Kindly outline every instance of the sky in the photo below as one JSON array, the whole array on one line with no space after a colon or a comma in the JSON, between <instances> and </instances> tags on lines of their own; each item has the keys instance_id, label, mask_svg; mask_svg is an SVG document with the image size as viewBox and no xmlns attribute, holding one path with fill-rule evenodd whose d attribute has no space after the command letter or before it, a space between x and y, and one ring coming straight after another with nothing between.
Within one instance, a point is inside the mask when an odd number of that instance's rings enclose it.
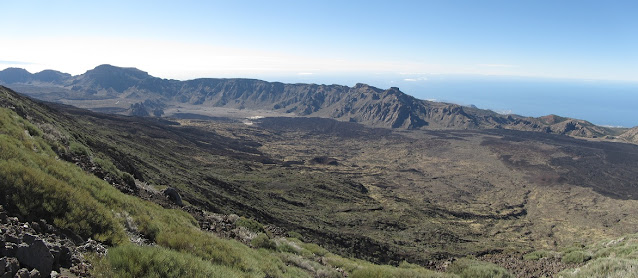
<instances>
[{"instance_id":1,"label":"sky","mask_svg":"<svg viewBox=\"0 0 638 278\"><path fill-rule=\"evenodd\" d=\"M46 69L54 69L74 74L80 74L100 64L136 67L163 78L186 79L201 77L224 77L366 75L408 75L416 81L433 74L497 75L584 79L638 81L638 1L568 1L564 0L538 1L456 1L452 0L420 1L240 1L0 1L3 18L0 23L0 69L8 67L22 67L34 72Z\"/></svg>"}]
</instances>

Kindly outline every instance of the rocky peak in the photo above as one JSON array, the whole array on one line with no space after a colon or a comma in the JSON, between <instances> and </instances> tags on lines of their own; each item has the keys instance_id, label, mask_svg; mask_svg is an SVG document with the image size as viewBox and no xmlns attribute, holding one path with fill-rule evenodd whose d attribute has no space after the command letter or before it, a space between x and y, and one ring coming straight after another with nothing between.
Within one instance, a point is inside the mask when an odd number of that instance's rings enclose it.
<instances>
[{"instance_id":1,"label":"rocky peak","mask_svg":"<svg viewBox=\"0 0 638 278\"><path fill-rule=\"evenodd\" d=\"M0 71L0 82L7 84L18 83L25 83L31 80L32 76L32 74L26 70L21 68L7 68L7 69Z\"/></svg>"},{"instance_id":2,"label":"rocky peak","mask_svg":"<svg viewBox=\"0 0 638 278\"><path fill-rule=\"evenodd\" d=\"M53 70L43 70L43 71L33 74L33 78L35 81L44 82L48 82L53 83L60 84L72 77L70 74L57 71Z\"/></svg>"},{"instance_id":3,"label":"rocky peak","mask_svg":"<svg viewBox=\"0 0 638 278\"><path fill-rule=\"evenodd\" d=\"M147 72L140 70L136 68L132 68L118 67L106 64L98 66L92 70L87 71L84 75L92 76L111 77L125 77L139 79L145 79L151 77Z\"/></svg>"},{"instance_id":4,"label":"rocky peak","mask_svg":"<svg viewBox=\"0 0 638 278\"><path fill-rule=\"evenodd\" d=\"M539 118L539 119L547 124L554 124L562 122L567 120L567 118L558 116L553 114L551 114L549 115L543 116Z\"/></svg>"},{"instance_id":5,"label":"rocky peak","mask_svg":"<svg viewBox=\"0 0 638 278\"><path fill-rule=\"evenodd\" d=\"M91 70L90 70L83 74L74 78L72 85L74 90L92 90L111 89L118 93L122 93L128 89L136 86L148 79L155 79L151 76L148 73L135 68L127 68L117 67L110 65L101 65Z\"/></svg>"}]
</instances>

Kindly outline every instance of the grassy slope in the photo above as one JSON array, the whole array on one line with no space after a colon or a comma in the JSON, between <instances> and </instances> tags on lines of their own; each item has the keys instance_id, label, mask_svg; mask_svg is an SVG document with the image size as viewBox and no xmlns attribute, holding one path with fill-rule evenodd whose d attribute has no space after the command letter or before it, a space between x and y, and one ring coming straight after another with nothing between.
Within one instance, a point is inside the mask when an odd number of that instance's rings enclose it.
<instances>
[{"instance_id":1,"label":"grassy slope","mask_svg":"<svg viewBox=\"0 0 638 278\"><path fill-rule=\"evenodd\" d=\"M582 277L638 277L638 234L632 234L612 240L602 241L593 245L579 249L567 250L562 254L563 261L568 260L586 261L587 262L584 266L573 269L565 270L559 274L559 277L581 278Z\"/></svg>"}]
</instances>

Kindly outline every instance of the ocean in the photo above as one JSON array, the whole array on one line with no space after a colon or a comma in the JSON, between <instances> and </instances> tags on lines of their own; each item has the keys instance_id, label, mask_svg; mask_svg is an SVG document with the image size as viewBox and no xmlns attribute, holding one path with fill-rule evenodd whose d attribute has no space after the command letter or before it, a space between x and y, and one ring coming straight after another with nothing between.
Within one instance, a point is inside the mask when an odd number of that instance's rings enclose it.
<instances>
[{"instance_id":1,"label":"ocean","mask_svg":"<svg viewBox=\"0 0 638 278\"><path fill-rule=\"evenodd\" d=\"M586 120L598 125L630 127L638 126L638 83L591 81L558 81L536 80L464 80L437 79L425 81L415 85L407 84L401 90L418 98L476 106L483 109L488 109L501 113L511 113L520 115L537 117L552 114Z\"/></svg>"}]
</instances>

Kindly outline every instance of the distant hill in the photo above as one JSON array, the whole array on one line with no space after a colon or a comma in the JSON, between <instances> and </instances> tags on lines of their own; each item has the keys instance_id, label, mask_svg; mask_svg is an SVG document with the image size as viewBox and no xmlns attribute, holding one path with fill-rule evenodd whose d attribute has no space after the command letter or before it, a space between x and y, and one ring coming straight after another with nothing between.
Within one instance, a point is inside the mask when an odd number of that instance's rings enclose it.
<instances>
[{"instance_id":1,"label":"distant hill","mask_svg":"<svg viewBox=\"0 0 638 278\"><path fill-rule=\"evenodd\" d=\"M71 100L127 100L138 104L116 110L139 115L163 115L160 110L139 111L140 103L150 100L164 108L174 107L183 104L205 107L221 107L246 110L268 110L300 116L320 117L360 123L376 127L412 129L508 129L541 132L591 138L611 138L619 135L625 130L598 126L586 121L550 115L538 118L499 114L492 111L454 104L421 100L401 92L398 88L380 89L364 84L358 84L353 87L339 85L289 84L251 79L222 79L206 78L182 81L157 78L135 68L124 68L107 65L101 65L83 74L75 76L50 70L32 74L22 69L10 68L0 72L0 82L30 96L46 100L67 103ZM95 108L89 104L83 103L88 108ZM619 136L622 141L628 136Z\"/></svg>"},{"instance_id":2,"label":"distant hill","mask_svg":"<svg viewBox=\"0 0 638 278\"><path fill-rule=\"evenodd\" d=\"M619 138L628 142L630 142L638 144L638 127L635 127L628 130L621 135L620 134Z\"/></svg>"}]
</instances>

